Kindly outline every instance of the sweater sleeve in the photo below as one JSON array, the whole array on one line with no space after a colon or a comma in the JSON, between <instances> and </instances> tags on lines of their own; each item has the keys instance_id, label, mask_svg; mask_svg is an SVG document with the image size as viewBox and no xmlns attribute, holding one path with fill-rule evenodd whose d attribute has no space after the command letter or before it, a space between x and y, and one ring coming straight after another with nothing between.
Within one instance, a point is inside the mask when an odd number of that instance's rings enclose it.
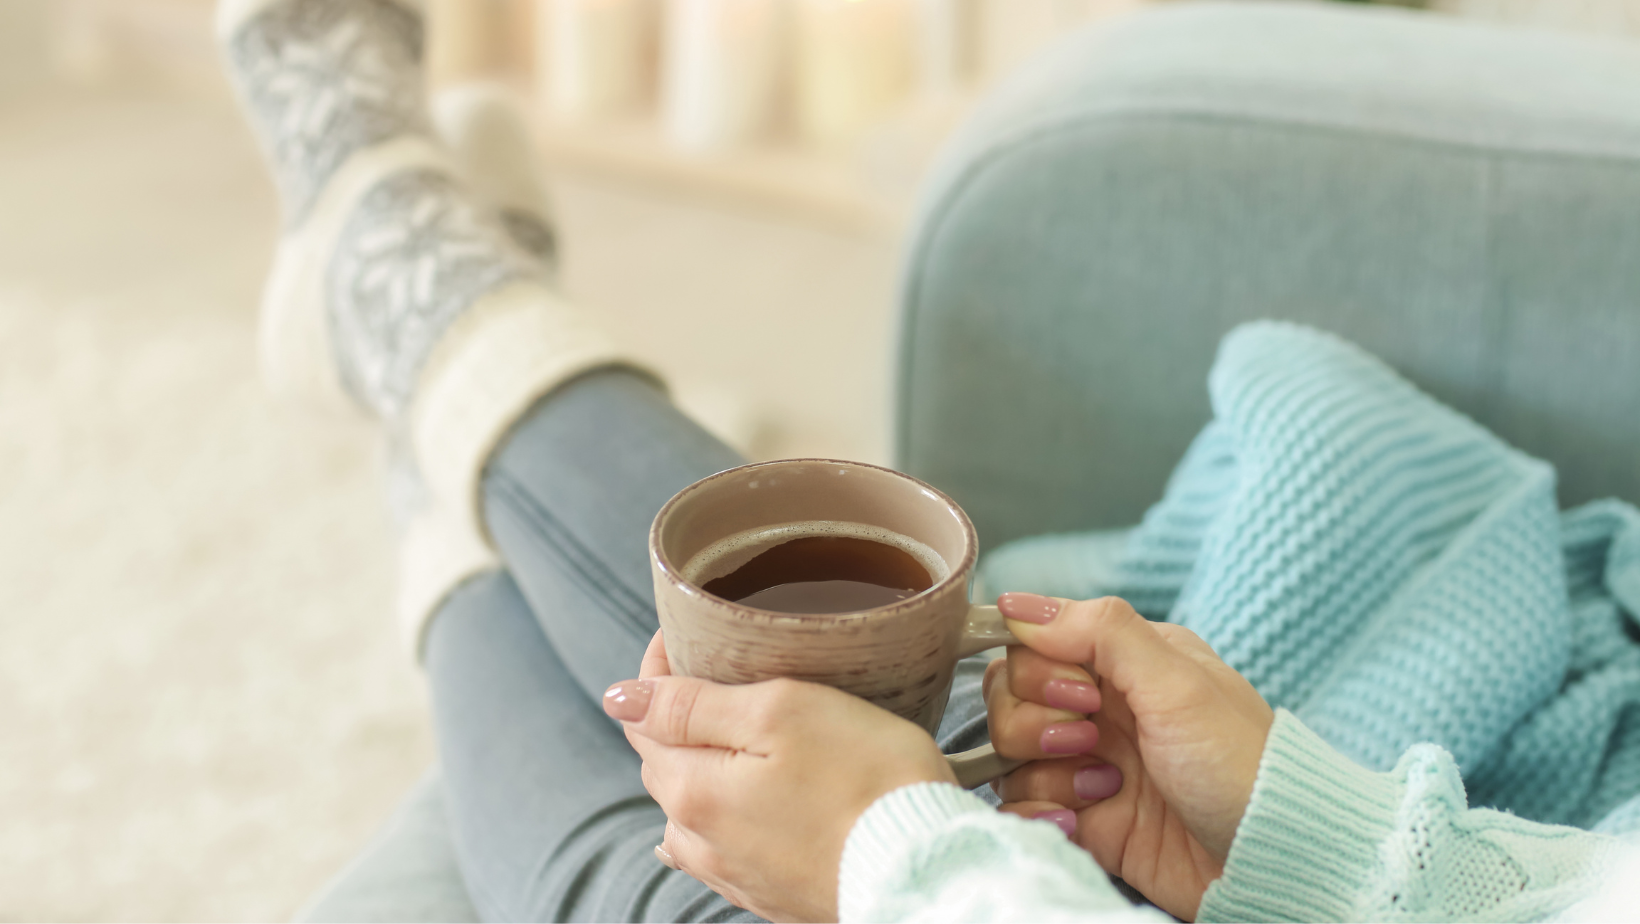
<instances>
[{"instance_id":1,"label":"sweater sleeve","mask_svg":"<svg viewBox=\"0 0 1640 924\"><path fill-rule=\"evenodd\" d=\"M845 844L839 879L839 911L842 922L959 921L1171 921L1154 908L1134 906L1124 898L1086 852L1069 842L1056 825L1000 813L975 796L949 784L927 783L904 787L880 798L857 820Z\"/></svg>"},{"instance_id":2,"label":"sweater sleeve","mask_svg":"<svg viewBox=\"0 0 1640 924\"><path fill-rule=\"evenodd\" d=\"M1553 919L1598 895L1624 867L1628 850L1618 839L1573 828L1533 823L1502 812L1468 808L1462 781L1452 757L1435 745L1415 745L1387 774L1369 771L1344 758L1284 709L1272 727L1249 806L1238 828L1223 875L1209 887L1199 911L1199 921L1533 921Z\"/></svg>"}]
</instances>

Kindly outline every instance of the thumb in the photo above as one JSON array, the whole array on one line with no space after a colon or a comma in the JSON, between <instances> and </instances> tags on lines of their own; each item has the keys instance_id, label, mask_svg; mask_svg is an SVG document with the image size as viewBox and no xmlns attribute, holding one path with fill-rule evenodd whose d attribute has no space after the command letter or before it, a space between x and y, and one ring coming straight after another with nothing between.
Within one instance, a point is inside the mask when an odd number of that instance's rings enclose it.
<instances>
[{"instance_id":1,"label":"thumb","mask_svg":"<svg viewBox=\"0 0 1640 924\"><path fill-rule=\"evenodd\" d=\"M1009 593L998 598L998 606L1020 643L1050 658L1072 664L1087 665L1126 695L1138 689L1183 689L1193 687L1202 680L1199 665L1168 642L1156 626L1137 613L1127 602L1114 596L1081 602L1021 593Z\"/></svg>"},{"instance_id":2,"label":"thumb","mask_svg":"<svg viewBox=\"0 0 1640 924\"><path fill-rule=\"evenodd\" d=\"M638 735L660 744L675 747L709 747L758 753L763 751L747 717L755 707L756 685L724 685L697 678L670 676L654 676L646 679L620 681L607 689L602 702L607 715L623 723L629 736Z\"/></svg>"}]
</instances>

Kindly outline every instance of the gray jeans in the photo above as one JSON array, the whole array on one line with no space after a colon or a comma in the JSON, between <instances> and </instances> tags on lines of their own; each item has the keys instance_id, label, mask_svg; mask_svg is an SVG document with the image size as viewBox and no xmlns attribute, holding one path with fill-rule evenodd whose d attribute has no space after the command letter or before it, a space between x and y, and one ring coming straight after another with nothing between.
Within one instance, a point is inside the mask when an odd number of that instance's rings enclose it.
<instances>
[{"instance_id":1,"label":"gray jeans","mask_svg":"<svg viewBox=\"0 0 1640 924\"><path fill-rule=\"evenodd\" d=\"M661 838L666 818L640 783L638 758L597 703L608 684L635 676L642 652L657 628L646 546L649 523L671 494L704 476L742 463L736 454L675 410L655 385L627 371L605 371L579 379L538 406L491 461L484 480L485 513L508 570L468 581L447 600L430 629L426 657L446 793L458 855L471 900L487 921L757 921L690 877L659 865L651 851ZM971 659L961 665L938 741L947 752L974 747L988 739L979 687L984 664Z\"/></svg>"}]
</instances>

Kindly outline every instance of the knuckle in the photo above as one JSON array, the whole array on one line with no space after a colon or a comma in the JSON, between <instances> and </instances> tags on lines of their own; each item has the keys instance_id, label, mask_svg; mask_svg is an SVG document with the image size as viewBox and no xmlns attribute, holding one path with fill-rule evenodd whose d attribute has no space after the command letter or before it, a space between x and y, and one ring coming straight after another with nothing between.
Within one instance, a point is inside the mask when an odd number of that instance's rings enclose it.
<instances>
[{"instance_id":1,"label":"knuckle","mask_svg":"<svg viewBox=\"0 0 1640 924\"><path fill-rule=\"evenodd\" d=\"M1024 649L1017 656L1011 657L1008 672L1009 689L1017 696L1028 699L1033 693L1040 695L1041 684L1051 677L1055 666L1065 663L1049 655L1028 649Z\"/></svg>"},{"instance_id":2,"label":"knuckle","mask_svg":"<svg viewBox=\"0 0 1640 924\"><path fill-rule=\"evenodd\" d=\"M711 817L713 809L711 798L698 787L683 787L674 793L665 808L669 818L675 824L692 830L696 829Z\"/></svg>"},{"instance_id":3,"label":"knuckle","mask_svg":"<svg viewBox=\"0 0 1640 924\"><path fill-rule=\"evenodd\" d=\"M1044 788L1041 783L1042 775L1042 762L1033 762L1003 777L999 782L998 795L1005 802L1014 803L1038 800Z\"/></svg>"},{"instance_id":4,"label":"knuckle","mask_svg":"<svg viewBox=\"0 0 1640 924\"><path fill-rule=\"evenodd\" d=\"M1193 630L1181 626L1179 636L1188 649L1217 661L1221 659L1212 644Z\"/></svg>"},{"instance_id":5,"label":"knuckle","mask_svg":"<svg viewBox=\"0 0 1640 924\"><path fill-rule=\"evenodd\" d=\"M1012 689L1008 658L999 658L988 666L982 682L982 697L989 708L996 708L1008 699L1003 693Z\"/></svg>"},{"instance_id":6,"label":"knuckle","mask_svg":"<svg viewBox=\"0 0 1640 924\"><path fill-rule=\"evenodd\" d=\"M1002 746L1002 739L1010 732L1014 722L1014 714L1012 708L1007 704L993 702L987 705L987 724L990 736L994 745L1000 750Z\"/></svg>"},{"instance_id":7,"label":"knuckle","mask_svg":"<svg viewBox=\"0 0 1640 924\"><path fill-rule=\"evenodd\" d=\"M1178 646L1208 645L1196 632L1189 628L1178 624L1157 622L1153 624L1157 632L1170 642Z\"/></svg>"},{"instance_id":8,"label":"knuckle","mask_svg":"<svg viewBox=\"0 0 1640 924\"><path fill-rule=\"evenodd\" d=\"M801 686L798 682L785 678L777 678L759 684L758 695L747 712L746 718L751 729L760 736L767 736L779 732L800 707L797 702Z\"/></svg>"},{"instance_id":9,"label":"knuckle","mask_svg":"<svg viewBox=\"0 0 1640 924\"><path fill-rule=\"evenodd\" d=\"M788 678L776 678L766 682L766 688L767 692L764 698L766 707L781 708L792 706L801 695L804 685L798 681Z\"/></svg>"},{"instance_id":10,"label":"knuckle","mask_svg":"<svg viewBox=\"0 0 1640 924\"><path fill-rule=\"evenodd\" d=\"M1106 598L1075 602L1068 605L1059 618L1049 625L1055 628L1062 626L1064 631L1082 634L1101 628L1110 622L1109 609Z\"/></svg>"},{"instance_id":11,"label":"knuckle","mask_svg":"<svg viewBox=\"0 0 1640 924\"><path fill-rule=\"evenodd\" d=\"M1055 621L1062 626L1060 640L1065 647L1055 653L1065 655L1065 660L1083 662L1092 661L1097 640L1110 638L1131 624L1129 620L1138 619L1137 615L1125 601L1115 596L1071 603L1068 607L1063 619Z\"/></svg>"},{"instance_id":12,"label":"knuckle","mask_svg":"<svg viewBox=\"0 0 1640 924\"><path fill-rule=\"evenodd\" d=\"M982 679L982 696L989 700L992 688L999 676L1005 675L1008 667L1008 657L1001 657L991 661L987 666Z\"/></svg>"},{"instance_id":13,"label":"knuckle","mask_svg":"<svg viewBox=\"0 0 1640 924\"><path fill-rule=\"evenodd\" d=\"M1025 790L1030 800L1052 802L1069 807L1074 802L1079 800L1074 791L1074 776L1076 772L1089 764L1089 759L1083 756L1070 756L1036 762L1031 768L1031 772L1025 778Z\"/></svg>"},{"instance_id":14,"label":"knuckle","mask_svg":"<svg viewBox=\"0 0 1640 924\"><path fill-rule=\"evenodd\" d=\"M1139 616L1125 599L1113 596L1106 596L1089 602L1091 621L1113 627L1126 623Z\"/></svg>"},{"instance_id":15,"label":"knuckle","mask_svg":"<svg viewBox=\"0 0 1640 924\"><path fill-rule=\"evenodd\" d=\"M1055 666L1061 663L1035 652L1022 652L1016 663L1011 663L1008 672L1008 688L1015 697L1021 699L1040 699L1043 687L1047 680L1052 678Z\"/></svg>"},{"instance_id":16,"label":"knuckle","mask_svg":"<svg viewBox=\"0 0 1640 924\"><path fill-rule=\"evenodd\" d=\"M1017 759L1037 756L1039 734L1021 710L1009 707L994 710L990 713L988 722L994 748L1003 756Z\"/></svg>"},{"instance_id":17,"label":"knuckle","mask_svg":"<svg viewBox=\"0 0 1640 924\"><path fill-rule=\"evenodd\" d=\"M691 721L699 695L699 687L695 684L666 684L667 695L659 697L661 706L658 718L659 730L667 741L674 742L691 740L689 734Z\"/></svg>"}]
</instances>

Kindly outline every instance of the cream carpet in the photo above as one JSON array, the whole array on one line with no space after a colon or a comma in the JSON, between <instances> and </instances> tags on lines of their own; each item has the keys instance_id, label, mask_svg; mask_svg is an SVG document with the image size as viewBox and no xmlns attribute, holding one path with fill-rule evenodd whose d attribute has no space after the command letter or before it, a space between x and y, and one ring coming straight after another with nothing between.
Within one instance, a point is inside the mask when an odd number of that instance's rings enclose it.
<instances>
[{"instance_id":1,"label":"cream carpet","mask_svg":"<svg viewBox=\"0 0 1640 924\"><path fill-rule=\"evenodd\" d=\"M284 920L355 851L434 757L420 677L405 660L391 624L391 537L376 481L376 444L366 431L296 419L266 401L254 377L254 303L275 230L270 187L235 111L213 93L186 97L52 93L0 107L0 920ZM893 245L769 218L662 200L604 184L564 182L558 192L572 294L597 306L677 380L686 398L764 456L812 452L882 459Z\"/></svg>"},{"instance_id":2,"label":"cream carpet","mask_svg":"<svg viewBox=\"0 0 1640 924\"><path fill-rule=\"evenodd\" d=\"M282 919L355 848L432 758L419 681L391 641L389 532L376 491L374 442L362 431L308 425L269 406L254 377L254 298L271 241L272 205L266 181L225 108L165 100L60 98L10 108L0 122L0 724L0 914L6 919Z\"/></svg>"}]
</instances>

